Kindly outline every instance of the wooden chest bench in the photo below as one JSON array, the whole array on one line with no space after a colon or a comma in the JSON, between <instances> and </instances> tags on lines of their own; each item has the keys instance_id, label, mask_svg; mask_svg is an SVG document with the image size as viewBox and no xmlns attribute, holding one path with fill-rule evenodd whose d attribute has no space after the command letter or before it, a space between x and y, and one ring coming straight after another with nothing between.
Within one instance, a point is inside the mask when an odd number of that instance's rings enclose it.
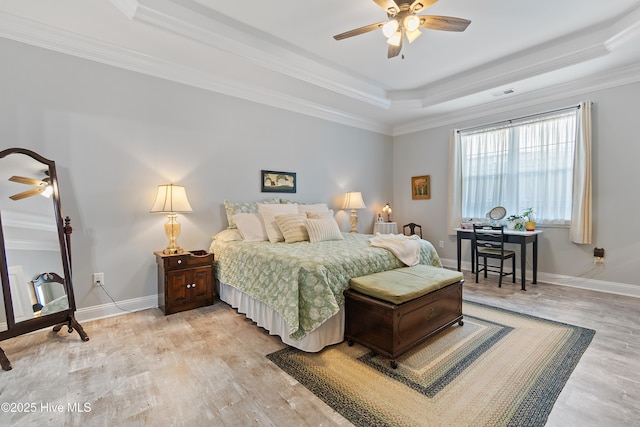
<instances>
[{"instance_id":1,"label":"wooden chest bench","mask_svg":"<svg viewBox=\"0 0 640 427\"><path fill-rule=\"evenodd\" d=\"M441 268L423 265L411 266L351 279L349 290L345 291L345 338L350 345L357 342L389 358L392 368L397 368L396 358L415 347L431 336L457 322L461 326L463 325L462 306L462 285L464 281L462 273Z\"/></svg>"}]
</instances>

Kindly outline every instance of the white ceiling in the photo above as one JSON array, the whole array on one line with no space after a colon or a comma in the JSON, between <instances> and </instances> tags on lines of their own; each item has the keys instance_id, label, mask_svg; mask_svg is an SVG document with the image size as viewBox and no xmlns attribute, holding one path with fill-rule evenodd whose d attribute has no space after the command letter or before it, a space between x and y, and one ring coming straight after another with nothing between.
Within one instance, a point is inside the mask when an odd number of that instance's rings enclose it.
<instances>
[{"instance_id":1,"label":"white ceiling","mask_svg":"<svg viewBox=\"0 0 640 427\"><path fill-rule=\"evenodd\" d=\"M386 39L378 30L336 42L332 35L384 20L387 14L372 0L255 0L233 1L209 0L1 0L0 5L0 36L198 87L374 131L395 135L486 114L561 98L591 90L640 81L640 0L561 0L441 0L421 13L465 18L473 21L463 33L426 30L414 43L403 46L404 58L387 59Z\"/></svg>"}]
</instances>

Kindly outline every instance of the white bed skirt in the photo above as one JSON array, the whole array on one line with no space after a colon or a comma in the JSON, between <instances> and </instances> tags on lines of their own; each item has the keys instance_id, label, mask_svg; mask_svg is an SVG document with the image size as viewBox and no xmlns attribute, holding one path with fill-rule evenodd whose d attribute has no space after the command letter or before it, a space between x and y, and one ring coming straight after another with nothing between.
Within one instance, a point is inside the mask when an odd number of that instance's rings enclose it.
<instances>
[{"instance_id":1,"label":"white bed skirt","mask_svg":"<svg viewBox=\"0 0 640 427\"><path fill-rule=\"evenodd\" d=\"M300 340L295 340L289 337L289 324L274 310L262 302L254 299L236 288L220 282L219 294L221 300L227 303L268 331L272 335L278 335L284 343L291 346L307 352L317 352L330 345L342 342L344 338L344 310L342 306L339 312L330 318L319 327Z\"/></svg>"}]
</instances>

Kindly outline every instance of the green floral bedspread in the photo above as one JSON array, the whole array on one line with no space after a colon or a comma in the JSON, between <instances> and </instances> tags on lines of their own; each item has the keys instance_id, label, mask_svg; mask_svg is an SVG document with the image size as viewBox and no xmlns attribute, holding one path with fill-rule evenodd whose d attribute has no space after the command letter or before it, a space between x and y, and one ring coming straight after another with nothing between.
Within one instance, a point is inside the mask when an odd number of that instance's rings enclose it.
<instances>
[{"instance_id":1,"label":"green floral bedspread","mask_svg":"<svg viewBox=\"0 0 640 427\"><path fill-rule=\"evenodd\" d=\"M215 255L216 275L219 280L240 290L276 310L291 326L289 333L292 339L301 339L339 311L339 306L344 303L343 291L347 289L351 278L406 266L388 250L369 246L370 235L344 233L344 240L311 243L307 241L295 243L248 242L238 241L224 242L214 239L210 249ZM420 239L421 245L420 263L442 267L439 257L431 243Z\"/></svg>"}]
</instances>

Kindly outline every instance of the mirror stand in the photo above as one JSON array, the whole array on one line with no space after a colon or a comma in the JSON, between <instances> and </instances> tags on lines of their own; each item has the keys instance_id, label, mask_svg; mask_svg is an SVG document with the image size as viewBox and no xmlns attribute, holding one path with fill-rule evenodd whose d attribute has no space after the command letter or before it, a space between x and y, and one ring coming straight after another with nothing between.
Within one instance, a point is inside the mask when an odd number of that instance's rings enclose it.
<instances>
[{"instance_id":1,"label":"mirror stand","mask_svg":"<svg viewBox=\"0 0 640 427\"><path fill-rule=\"evenodd\" d=\"M1 347L0 348L0 366L1 366L3 370L7 371L12 369L11 363L10 362Z\"/></svg>"},{"instance_id":2,"label":"mirror stand","mask_svg":"<svg viewBox=\"0 0 640 427\"><path fill-rule=\"evenodd\" d=\"M75 317L76 308L72 283L71 264L70 219L66 217L63 225L55 162L24 148L12 148L0 151L0 275L4 308L0 305L0 341L52 326L54 334L66 326L69 333L77 331L82 341L88 341L89 337ZM4 351L0 347L0 365L4 371L12 370L12 366Z\"/></svg>"}]
</instances>

